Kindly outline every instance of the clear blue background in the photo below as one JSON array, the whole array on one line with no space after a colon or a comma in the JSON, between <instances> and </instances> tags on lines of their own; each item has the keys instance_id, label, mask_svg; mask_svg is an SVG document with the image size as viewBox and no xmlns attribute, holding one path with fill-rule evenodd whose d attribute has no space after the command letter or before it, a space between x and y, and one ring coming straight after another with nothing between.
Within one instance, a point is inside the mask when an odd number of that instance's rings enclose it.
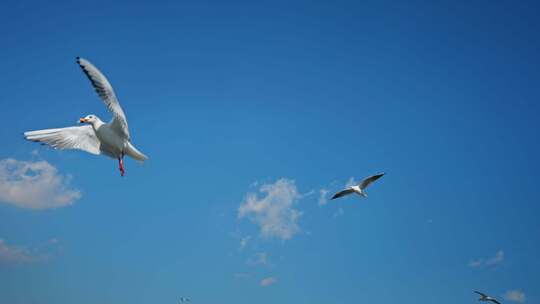
<instances>
[{"instance_id":1,"label":"clear blue background","mask_svg":"<svg viewBox=\"0 0 540 304\"><path fill-rule=\"evenodd\" d=\"M1 88L0 158L32 159L31 150L73 178L72 186L83 191L83 197L71 207L37 212L0 204L0 237L12 244L31 247L50 238L58 238L60 250L53 258L41 263L2 266L0 270L0 303L177 303L180 296L189 296L194 303L477 303L472 289L480 289L499 297L508 289L524 290L528 303L540 302L540 231L538 195L540 87L539 52L540 8L534 1L349 1L195 1L191 2L89 1L4 1L0 13L0 76ZM76 55L90 59L109 77L127 114L134 143L151 158L142 166L128 159L126 178L119 178L116 161L79 152L59 152L24 141L21 133L28 130L73 125L79 117L92 113L108 119L108 113L75 62ZM299 201L301 233L287 241L257 238L257 227L237 217L237 209L254 180L272 182L281 177L293 179L303 194L337 182L339 188L351 175L357 178L383 170L388 174L369 190L369 200L343 199L319 208L316 193ZM471 268L468 264L472 259L492 257L498 249L505 252L504 262L492 267ZM249 266L245 261L258 251L268 252L271 265ZM239 250L239 237L251 234L255 239L245 250ZM259 287L260 278L274 276L279 282L266 288ZM252 273L252 279L235 279L234 273ZM343 217L332 217L340 207L345 211Z\"/></svg>"}]
</instances>

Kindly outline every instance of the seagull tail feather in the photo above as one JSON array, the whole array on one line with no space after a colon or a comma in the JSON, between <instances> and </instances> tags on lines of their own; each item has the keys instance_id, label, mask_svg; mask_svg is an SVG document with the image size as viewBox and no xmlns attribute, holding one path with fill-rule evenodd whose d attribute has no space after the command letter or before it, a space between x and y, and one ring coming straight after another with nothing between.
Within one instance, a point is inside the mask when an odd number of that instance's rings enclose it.
<instances>
[{"instance_id":1,"label":"seagull tail feather","mask_svg":"<svg viewBox=\"0 0 540 304\"><path fill-rule=\"evenodd\" d=\"M126 147L126 151L125 151L127 155L138 161L143 162L148 159L148 157L137 149L130 143L128 143L128 144Z\"/></svg>"}]
</instances>

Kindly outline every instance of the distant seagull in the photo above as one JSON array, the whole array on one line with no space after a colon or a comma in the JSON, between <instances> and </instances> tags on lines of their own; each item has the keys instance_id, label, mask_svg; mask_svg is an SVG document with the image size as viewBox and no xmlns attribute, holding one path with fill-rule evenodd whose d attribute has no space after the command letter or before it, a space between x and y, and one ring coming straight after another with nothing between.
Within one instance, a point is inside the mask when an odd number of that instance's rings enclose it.
<instances>
[{"instance_id":1,"label":"distant seagull","mask_svg":"<svg viewBox=\"0 0 540 304\"><path fill-rule=\"evenodd\" d=\"M97 155L103 154L112 158L118 159L121 176L124 176L125 171L123 160L125 154L139 161L144 161L149 158L139 151L132 145L129 133L127 120L113 89L111 85L103 74L92 64L87 60L77 57L77 62L91 82L97 93L101 98L109 110L113 114L113 118L108 124L101 121L97 116L92 114L78 120L81 123L87 123L87 125L62 128L31 131L24 133L26 139L31 141L40 142L51 146L57 149L79 149Z\"/></svg>"},{"instance_id":2,"label":"distant seagull","mask_svg":"<svg viewBox=\"0 0 540 304\"><path fill-rule=\"evenodd\" d=\"M180 300L181 303L187 302L191 302L191 300L190 299L185 297L181 297Z\"/></svg>"},{"instance_id":3,"label":"distant seagull","mask_svg":"<svg viewBox=\"0 0 540 304\"><path fill-rule=\"evenodd\" d=\"M366 178L357 185L354 185L335 194L331 199L331 200L339 198L354 193L356 193L363 197L367 197L367 195L364 191L364 189L368 187L371 183L375 181L384 175L386 173L379 173L381 174L374 175Z\"/></svg>"},{"instance_id":4,"label":"distant seagull","mask_svg":"<svg viewBox=\"0 0 540 304\"><path fill-rule=\"evenodd\" d=\"M500 302L499 302L494 298L478 291L473 291L476 293L480 295L479 301L490 301L497 304L500 304Z\"/></svg>"}]
</instances>

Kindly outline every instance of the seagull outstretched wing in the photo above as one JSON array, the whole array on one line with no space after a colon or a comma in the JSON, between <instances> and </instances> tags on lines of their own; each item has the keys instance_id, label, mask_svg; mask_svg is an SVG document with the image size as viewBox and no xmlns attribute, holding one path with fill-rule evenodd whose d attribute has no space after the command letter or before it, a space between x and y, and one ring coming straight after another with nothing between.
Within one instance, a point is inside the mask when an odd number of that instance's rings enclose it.
<instances>
[{"instance_id":1,"label":"seagull outstretched wing","mask_svg":"<svg viewBox=\"0 0 540 304\"><path fill-rule=\"evenodd\" d=\"M129 139L130 138L129 133L127 120L123 110L121 107L119 102L111 85L107 79L99 70L99 69L87 60L83 58L77 57L77 62L90 81L99 96L113 115L113 119L110 124L118 131Z\"/></svg>"},{"instance_id":2,"label":"seagull outstretched wing","mask_svg":"<svg viewBox=\"0 0 540 304\"><path fill-rule=\"evenodd\" d=\"M39 130L26 132L24 133L25 139L36 142L40 142L48 145L56 149L79 149L97 155L101 154L100 147L100 143L91 125L85 125L83 126L69 127L63 128Z\"/></svg>"},{"instance_id":3,"label":"seagull outstretched wing","mask_svg":"<svg viewBox=\"0 0 540 304\"><path fill-rule=\"evenodd\" d=\"M487 297L487 295L483 293L478 291L473 291L483 297Z\"/></svg>"},{"instance_id":4,"label":"seagull outstretched wing","mask_svg":"<svg viewBox=\"0 0 540 304\"><path fill-rule=\"evenodd\" d=\"M346 189L341 191L340 191L335 194L331 199L331 200L339 198L354 193L354 190L350 189Z\"/></svg>"},{"instance_id":5,"label":"seagull outstretched wing","mask_svg":"<svg viewBox=\"0 0 540 304\"><path fill-rule=\"evenodd\" d=\"M360 189L362 189L362 190L366 188L372 183L384 175L386 173L380 173L366 178L361 182L359 184Z\"/></svg>"}]
</instances>

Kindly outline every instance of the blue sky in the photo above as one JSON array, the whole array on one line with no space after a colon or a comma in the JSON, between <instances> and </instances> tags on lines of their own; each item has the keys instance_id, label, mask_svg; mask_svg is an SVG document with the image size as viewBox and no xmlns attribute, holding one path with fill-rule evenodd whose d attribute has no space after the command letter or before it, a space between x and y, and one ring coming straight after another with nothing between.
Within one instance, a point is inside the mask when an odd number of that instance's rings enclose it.
<instances>
[{"instance_id":1,"label":"blue sky","mask_svg":"<svg viewBox=\"0 0 540 304\"><path fill-rule=\"evenodd\" d=\"M483 290L505 302L540 302L540 230L537 177L540 170L538 132L540 125L539 6L531 1L451 1L436 4L431 1L385 1L151 2L67 2L7 1L0 12L2 115L0 161L0 303L177 303L180 297L190 297L194 303L419 303L477 303L473 289ZM133 143L151 159L141 166L128 158L125 178L119 176L116 161L76 151L57 151L23 140L22 131L74 125L78 118L92 113L108 120L110 116L74 60L77 55L91 60L109 78L128 117ZM319 204L321 190L333 194L348 182L382 171L388 174L368 189L368 200L353 197Z\"/></svg>"}]
</instances>

